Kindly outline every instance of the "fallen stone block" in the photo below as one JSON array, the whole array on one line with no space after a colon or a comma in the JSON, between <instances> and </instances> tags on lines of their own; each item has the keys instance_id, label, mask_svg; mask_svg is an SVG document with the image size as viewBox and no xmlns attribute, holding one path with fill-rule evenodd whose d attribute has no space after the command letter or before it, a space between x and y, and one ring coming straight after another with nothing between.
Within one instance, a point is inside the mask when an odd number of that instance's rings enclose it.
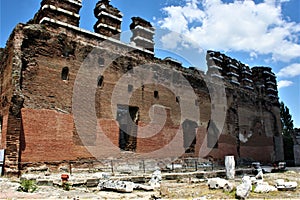
<instances>
[{"instance_id":1,"label":"fallen stone block","mask_svg":"<svg viewBox=\"0 0 300 200\"><path fill-rule=\"evenodd\" d=\"M134 189L141 190L149 191L153 191L154 189L154 187L149 185L137 184L136 183Z\"/></svg>"},{"instance_id":2,"label":"fallen stone block","mask_svg":"<svg viewBox=\"0 0 300 200\"><path fill-rule=\"evenodd\" d=\"M53 186L53 180L49 179L36 179L36 185L43 186Z\"/></svg>"},{"instance_id":3,"label":"fallen stone block","mask_svg":"<svg viewBox=\"0 0 300 200\"><path fill-rule=\"evenodd\" d=\"M156 170L152 175L150 180L149 183L152 187L156 188L160 187L161 182L162 178L161 172L160 170Z\"/></svg>"},{"instance_id":4,"label":"fallen stone block","mask_svg":"<svg viewBox=\"0 0 300 200\"><path fill-rule=\"evenodd\" d=\"M270 192L277 191L277 188L273 186L271 186L267 183L265 184L261 184L257 185L255 189L254 190L255 193L266 193Z\"/></svg>"},{"instance_id":5,"label":"fallen stone block","mask_svg":"<svg viewBox=\"0 0 300 200\"><path fill-rule=\"evenodd\" d=\"M244 199L247 198L252 188L251 180L249 176L244 176L242 180L242 184L238 185L236 188L236 197L240 199Z\"/></svg>"},{"instance_id":6,"label":"fallen stone block","mask_svg":"<svg viewBox=\"0 0 300 200\"><path fill-rule=\"evenodd\" d=\"M85 185L87 183L87 179L81 178L71 178L67 181L72 185L74 186L78 186ZM61 178L59 181L62 182Z\"/></svg>"},{"instance_id":7,"label":"fallen stone block","mask_svg":"<svg viewBox=\"0 0 300 200\"><path fill-rule=\"evenodd\" d=\"M286 182L282 179L278 179L274 182L276 183L275 185L278 190L281 191L296 190L298 185L297 182Z\"/></svg>"},{"instance_id":8,"label":"fallen stone block","mask_svg":"<svg viewBox=\"0 0 300 200\"><path fill-rule=\"evenodd\" d=\"M223 190L225 192L232 192L234 189L234 185L232 183L228 182L228 183L224 185Z\"/></svg>"},{"instance_id":9,"label":"fallen stone block","mask_svg":"<svg viewBox=\"0 0 300 200\"><path fill-rule=\"evenodd\" d=\"M110 190L118 192L122 192L129 193L133 192L135 185L133 182L123 181L105 180L104 181L100 181L98 185L98 189L101 190Z\"/></svg>"},{"instance_id":10,"label":"fallen stone block","mask_svg":"<svg viewBox=\"0 0 300 200\"><path fill-rule=\"evenodd\" d=\"M216 177L218 178L212 178L208 180L208 184L207 182L209 188L212 189L223 189L226 184L230 184L229 183L227 180L220 178Z\"/></svg>"},{"instance_id":11,"label":"fallen stone block","mask_svg":"<svg viewBox=\"0 0 300 200\"><path fill-rule=\"evenodd\" d=\"M99 179L97 178L89 178L91 179L87 179L86 182L86 186L89 187L96 187L99 183Z\"/></svg>"}]
</instances>

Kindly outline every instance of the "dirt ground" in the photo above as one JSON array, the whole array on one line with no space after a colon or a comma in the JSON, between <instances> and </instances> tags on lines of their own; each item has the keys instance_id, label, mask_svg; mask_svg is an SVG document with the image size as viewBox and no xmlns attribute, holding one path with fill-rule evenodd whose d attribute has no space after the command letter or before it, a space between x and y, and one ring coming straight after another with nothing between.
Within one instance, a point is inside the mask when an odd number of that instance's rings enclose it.
<instances>
[{"instance_id":1,"label":"dirt ground","mask_svg":"<svg viewBox=\"0 0 300 200\"><path fill-rule=\"evenodd\" d=\"M135 191L132 193L120 193L109 191L99 191L95 188L79 187L71 187L69 192L58 187L48 186L38 186L37 190L32 193L20 192L16 191L20 184L18 179L14 179L0 178L0 199L77 199L150 199L193 199L197 200L204 199L235 199L235 191L226 193L221 190L211 190L208 188L206 179L198 179L194 178L190 179L186 178L178 180L163 180L161 186L158 190L149 192L143 191ZM252 192L250 194L249 199L300 199L300 189L299 187L294 191L278 191L265 194L259 194ZM284 173L270 173L264 175L264 180L271 185L274 185L276 179L283 179L286 181L295 181L300 185L300 172L292 171L288 171ZM235 186L241 183L241 177L236 177L236 180L231 181Z\"/></svg>"}]
</instances>

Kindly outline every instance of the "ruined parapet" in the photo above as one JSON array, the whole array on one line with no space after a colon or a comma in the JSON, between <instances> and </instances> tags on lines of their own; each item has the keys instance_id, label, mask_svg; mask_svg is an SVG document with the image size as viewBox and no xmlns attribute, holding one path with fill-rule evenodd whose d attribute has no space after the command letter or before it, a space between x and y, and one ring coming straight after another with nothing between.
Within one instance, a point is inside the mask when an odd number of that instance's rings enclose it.
<instances>
[{"instance_id":1,"label":"ruined parapet","mask_svg":"<svg viewBox=\"0 0 300 200\"><path fill-rule=\"evenodd\" d=\"M231 83L231 85L239 87L252 91L256 90L260 97L268 97L272 101L278 101L278 95L277 84L275 75L270 67L255 67L250 70L249 66L227 56L219 52L209 50L206 57L208 69L207 74L212 78L223 79Z\"/></svg>"},{"instance_id":2,"label":"ruined parapet","mask_svg":"<svg viewBox=\"0 0 300 200\"><path fill-rule=\"evenodd\" d=\"M153 42L154 36L154 29L152 25L147 21L139 17L133 17L132 20L132 24L131 22L130 28L132 32L131 42L135 43L136 46L141 47L147 49L151 51L154 51L154 40Z\"/></svg>"},{"instance_id":3,"label":"ruined parapet","mask_svg":"<svg viewBox=\"0 0 300 200\"><path fill-rule=\"evenodd\" d=\"M80 0L42 0L41 4L41 8L35 16L33 22L37 24L41 23L45 23L49 21L53 20L75 26L79 27L79 23L80 17L79 12L82 6L82 1Z\"/></svg>"},{"instance_id":4,"label":"ruined parapet","mask_svg":"<svg viewBox=\"0 0 300 200\"><path fill-rule=\"evenodd\" d=\"M225 62L225 66L226 74L229 80L229 82L237 86L240 86L240 81L239 83L240 77L240 62L237 61L237 60L226 57Z\"/></svg>"},{"instance_id":5,"label":"ruined parapet","mask_svg":"<svg viewBox=\"0 0 300 200\"><path fill-rule=\"evenodd\" d=\"M243 87L243 88L253 91L254 89L254 87L252 77L252 71L249 67L249 66L242 64L241 65L241 78L240 76L241 83Z\"/></svg>"},{"instance_id":6,"label":"ruined parapet","mask_svg":"<svg viewBox=\"0 0 300 200\"><path fill-rule=\"evenodd\" d=\"M100 0L96 5L94 12L95 17L98 19L95 25L94 26L94 30L95 32L108 37L113 37L113 35L116 39L120 39L121 28L122 18L123 14L116 8L109 4L110 0Z\"/></svg>"},{"instance_id":7,"label":"ruined parapet","mask_svg":"<svg viewBox=\"0 0 300 200\"><path fill-rule=\"evenodd\" d=\"M216 51L207 51L207 58L206 56L208 68L208 73L211 77L221 79L225 79L233 85L240 87L241 69L243 64L238 61L227 56L226 55Z\"/></svg>"},{"instance_id":8,"label":"ruined parapet","mask_svg":"<svg viewBox=\"0 0 300 200\"><path fill-rule=\"evenodd\" d=\"M254 83L255 81L255 86L259 92L261 96L267 97L272 101L274 101L278 102L278 93L276 77L271 68L269 67L254 67L252 68L253 78Z\"/></svg>"},{"instance_id":9,"label":"ruined parapet","mask_svg":"<svg viewBox=\"0 0 300 200\"><path fill-rule=\"evenodd\" d=\"M212 78L220 79L220 80L224 79L223 73L224 75L223 62L223 56L218 52L212 51L208 50L210 51L207 51L206 59L208 68L208 70L207 74Z\"/></svg>"}]
</instances>

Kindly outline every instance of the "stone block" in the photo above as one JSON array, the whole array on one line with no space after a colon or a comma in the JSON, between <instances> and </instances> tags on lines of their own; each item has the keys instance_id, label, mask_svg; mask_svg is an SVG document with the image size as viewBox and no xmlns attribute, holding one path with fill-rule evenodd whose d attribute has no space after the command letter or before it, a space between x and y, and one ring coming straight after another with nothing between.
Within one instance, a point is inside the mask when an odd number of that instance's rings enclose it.
<instances>
[{"instance_id":1,"label":"stone block","mask_svg":"<svg viewBox=\"0 0 300 200\"><path fill-rule=\"evenodd\" d=\"M99 179L97 178L88 178L86 181L86 186L89 187L96 187L99 183Z\"/></svg>"},{"instance_id":2,"label":"stone block","mask_svg":"<svg viewBox=\"0 0 300 200\"><path fill-rule=\"evenodd\" d=\"M77 186L84 185L87 183L87 179L83 178L70 178L69 181L73 186ZM61 183L61 180L60 181Z\"/></svg>"},{"instance_id":3,"label":"stone block","mask_svg":"<svg viewBox=\"0 0 300 200\"><path fill-rule=\"evenodd\" d=\"M135 188L133 189L142 190L149 191L153 191L154 189L154 187L153 186L140 184L135 184Z\"/></svg>"},{"instance_id":4,"label":"stone block","mask_svg":"<svg viewBox=\"0 0 300 200\"><path fill-rule=\"evenodd\" d=\"M240 199L244 199L247 198L250 193L250 192L252 188L251 180L249 176L244 176L242 180L242 184L238 185L236 188L236 197Z\"/></svg>"},{"instance_id":5,"label":"stone block","mask_svg":"<svg viewBox=\"0 0 300 200\"><path fill-rule=\"evenodd\" d=\"M161 172L160 170L156 170L152 175L150 180L149 183L152 187L156 187L154 188L160 187L161 182L162 178Z\"/></svg>"},{"instance_id":6,"label":"stone block","mask_svg":"<svg viewBox=\"0 0 300 200\"><path fill-rule=\"evenodd\" d=\"M118 192L131 193L135 187L135 184L133 182L123 181L106 180L104 181L100 181L100 183L98 185L98 189L101 190L110 190Z\"/></svg>"},{"instance_id":7,"label":"stone block","mask_svg":"<svg viewBox=\"0 0 300 200\"><path fill-rule=\"evenodd\" d=\"M273 186L270 186L268 183L264 182L264 184L261 184L257 185L254 191L256 193L266 193L274 191L277 191L277 188Z\"/></svg>"},{"instance_id":8,"label":"stone block","mask_svg":"<svg viewBox=\"0 0 300 200\"><path fill-rule=\"evenodd\" d=\"M53 186L53 180L47 179L36 179L36 184L40 186Z\"/></svg>"},{"instance_id":9,"label":"stone block","mask_svg":"<svg viewBox=\"0 0 300 200\"><path fill-rule=\"evenodd\" d=\"M220 178L216 177L218 178L212 178L208 180L208 184L207 182L209 188L212 189L220 189L225 188L223 187L227 184L228 186L229 182L227 180Z\"/></svg>"},{"instance_id":10,"label":"stone block","mask_svg":"<svg viewBox=\"0 0 300 200\"><path fill-rule=\"evenodd\" d=\"M298 185L297 182L286 182L282 179L278 179L275 181L276 185L275 185L278 190L281 191L296 190Z\"/></svg>"}]
</instances>

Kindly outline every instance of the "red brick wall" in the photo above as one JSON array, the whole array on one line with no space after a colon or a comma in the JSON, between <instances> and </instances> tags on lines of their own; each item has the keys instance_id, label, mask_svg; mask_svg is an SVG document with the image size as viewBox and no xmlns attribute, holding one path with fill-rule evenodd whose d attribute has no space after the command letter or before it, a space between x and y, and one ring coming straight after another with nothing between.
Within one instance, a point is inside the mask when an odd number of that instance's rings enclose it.
<instances>
[{"instance_id":1,"label":"red brick wall","mask_svg":"<svg viewBox=\"0 0 300 200\"><path fill-rule=\"evenodd\" d=\"M270 163L274 157L273 153L274 151L274 147L272 146L267 145L265 146L258 146L260 147L254 146L242 146L240 149L240 151L241 157L246 158L253 158L257 161L264 163Z\"/></svg>"},{"instance_id":2,"label":"red brick wall","mask_svg":"<svg viewBox=\"0 0 300 200\"><path fill-rule=\"evenodd\" d=\"M73 131L74 127L73 118L71 115L59 113L55 111L47 110L41 110L27 109L23 108L22 111L23 135L21 141L21 162L33 162L54 161L71 160L75 160L79 158L87 158L91 157L90 153L82 146L74 144L73 137Z\"/></svg>"},{"instance_id":3,"label":"red brick wall","mask_svg":"<svg viewBox=\"0 0 300 200\"><path fill-rule=\"evenodd\" d=\"M6 141L7 129L7 125L8 117L7 115L3 116L2 123L2 132L0 140L1 139L0 147L1 149L5 149L6 147Z\"/></svg>"}]
</instances>

